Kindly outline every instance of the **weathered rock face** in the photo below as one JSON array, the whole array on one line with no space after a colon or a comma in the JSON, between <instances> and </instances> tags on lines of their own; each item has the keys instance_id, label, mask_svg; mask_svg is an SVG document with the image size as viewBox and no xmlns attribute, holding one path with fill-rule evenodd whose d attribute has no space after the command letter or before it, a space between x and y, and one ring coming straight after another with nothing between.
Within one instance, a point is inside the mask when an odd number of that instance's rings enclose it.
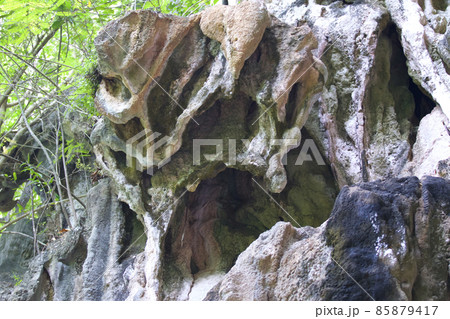
<instances>
[{"instance_id":1,"label":"weathered rock face","mask_svg":"<svg viewBox=\"0 0 450 319\"><path fill-rule=\"evenodd\" d=\"M0 255L0 300L6 300L14 288L20 281L28 266L29 261L33 256L33 241L32 222L29 220L22 220L8 227L4 236L0 240L0 251L2 252Z\"/></svg>"},{"instance_id":2,"label":"weathered rock face","mask_svg":"<svg viewBox=\"0 0 450 319\"><path fill-rule=\"evenodd\" d=\"M289 180L282 160L288 151L301 143L301 130L322 87L326 69L319 60L314 64L313 50L317 49L317 42L310 29L305 23L292 26L271 19L263 3L247 2L235 7L217 6L191 18L177 18L162 16L150 11L134 12L107 26L97 38L96 45L100 56L107 56L101 63L100 70L104 78L97 94L98 107L110 121L99 123L92 136L97 159L106 174L112 177L119 199L140 215L149 230L146 259L147 282L146 291L154 291L148 298L186 299L194 277L206 273L227 271L236 257L260 232L269 228L278 220L280 213L269 212L276 207L267 197L259 202L267 204L260 214L244 202L221 210L216 209L216 198L223 187L214 192L207 189L210 180L226 169L225 176L229 176L232 169L250 172L245 179L251 186L252 176L265 178L271 191L281 193ZM222 154L193 159L194 146L192 140L219 139L224 145ZM325 189L325 203L308 203L303 215L314 221L313 210L317 204L330 209L336 193L336 183L319 179L315 185L320 190ZM185 188L192 192L198 188L200 193L192 199L207 198L204 209L189 208L190 204L185 202ZM231 248L232 244L225 241L225 248L217 244L218 238L241 238L242 243ZM289 188L290 210L295 210L293 195L301 188ZM234 209L243 209L236 217L220 218L220 214L231 213ZM176 279L174 283L161 284L160 276ZM265 197L264 191L253 189L258 199ZM129 65L132 61L139 70L131 72ZM327 217L325 212L314 224L319 224ZM254 202L255 196L242 195L243 202L249 198ZM175 268L164 269L163 265L173 262ZM160 167L151 177L147 170ZM228 196L235 201L236 189ZM146 146L138 147L132 145L133 141ZM244 225L252 225L255 229L245 229ZM230 225L241 225L238 231ZM191 217L193 225L185 225ZM242 19L243 14L254 18ZM292 88L296 92L289 98ZM324 172L332 176L327 167ZM231 224L224 228L222 222Z\"/></svg>"},{"instance_id":3,"label":"weathered rock face","mask_svg":"<svg viewBox=\"0 0 450 319\"><path fill-rule=\"evenodd\" d=\"M295 228L288 223L279 222L271 230L264 233L240 255L235 265L218 285L208 293L207 300L416 300L448 300L447 284L449 257L449 228L450 182L441 178L427 177L420 181L414 177L367 183L344 188L338 197L330 219L318 228L305 227Z\"/></svg>"},{"instance_id":4,"label":"weathered rock face","mask_svg":"<svg viewBox=\"0 0 450 319\"><path fill-rule=\"evenodd\" d=\"M427 62L420 68L430 70L441 68L446 62L426 49L419 52L412 47L405 44L405 34L410 32L411 26L419 23L402 24L390 20L389 16L397 15L402 9L391 9L390 4L386 3L387 11L380 1L364 1L349 5L343 5L340 1L331 2L326 6L318 5L311 1L306 5L300 7L286 5L294 1L272 1L268 7L281 19L289 23L306 20L312 27L314 34L319 35L319 48L323 48L321 58L328 68L329 76L333 80L328 82L323 92L321 102L305 126L321 144L335 170L339 184L343 185L398 175L408 160L414 140L417 123L437 103L446 105L446 101L432 101L425 95L434 96L432 91L425 88L417 72L411 72L411 65ZM441 72L433 77L436 82L448 82L448 75ZM417 6L413 1L401 1L401 5L409 8ZM435 34L434 36L444 41L444 35ZM415 40L425 42L423 35ZM447 45L440 46L447 51Z\"/></svg>"},{"instance_id":5,"label":"weathered rock face","mask_svg":"<svg viewBox=\"0 0 450 319\"><path fill-rule=\"evenodd\" d=\"M135 252L141 248L145 238L141 224L134 221L133 213L119 202L111 190L109 181L105 179L89 191L87 210L80 216L80 223L76 228L65 234L47 246L46 250L32 260L27 273L18 273L23 282L16 287L8 297L9 300L124 300L128 294L127 285L129 279L123 276L124 272L133 259L138 257ZM137 241L134 247L126 251L132 240Z\"/></svg>"},{"instance_id":6,"label":"weathered rock face","mask_svg":"<svg viewBox=\"0 0 450 319\"><path fill-rule=\"evenodd\" d=\"M339 1L251 0L232 7L217 5L187 19L146 11L131 12L119 20L110 22L95 39L102 81L96 95L96 106L104 116L96 125L89 140L104 177L95 187L78 178L72 181L77 195L88 193L87 207L77 205L73 228L31 261L20 285L5 280L6 297L12 300L333 300L399 300L448 299L450 129L449 120L449 8L440 1ZM13 198L6 186L0 189L0 208L11 204ZM69 136L78 136L80 128L67 122L64 128Z\"/></svg>"},{"instance_id":7,"label":"weathered rock face","mask_svg":"<svg viewBox=\"0 0 450 319\"><path fill-rule=\"evenodd\" d=\"M412 160L405 166L402 174L407 175L414 175L420 177L427 175L437 175L449 179L450 175L449 161L450 157L450 135L448 129L450 126L448 118L443 113L440 107L435 107L431 113L427 115L421 120L417 133L416 142L413 147L411 156Z\"/></svg>"},{"instance_id":8,"label":"weathered rock face","mask_svg":"<svg viewBox=\"0 0 450 319\"><path fill-rule=\"evenodd\" d=\"M254 53L263 37L265 30L271 23L269 15L263 3L259 2L247 1L238 6L214 6L204 11L200 21L200 27L203 33L208 37L221 43L221 48L228 62L231 72L235 78L239 78L239 74L246 60Z\"/></svg>"}]
</instances>

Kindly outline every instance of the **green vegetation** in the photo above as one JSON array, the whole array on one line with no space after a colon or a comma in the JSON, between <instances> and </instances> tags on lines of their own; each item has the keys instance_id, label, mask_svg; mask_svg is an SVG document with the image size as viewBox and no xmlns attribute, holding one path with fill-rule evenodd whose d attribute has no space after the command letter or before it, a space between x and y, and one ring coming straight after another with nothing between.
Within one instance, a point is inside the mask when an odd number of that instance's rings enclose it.
<instances>
[{"instance_id":1,"label":"green vegetation","mask_svg":"<svg viewBox=\"0 0 450 319\"><path fill-rule=\"evenodd\" d=\"M73 174L83 170L87 175L95 172L87 139L79 140L71 136L65 137L62 128L67 117L73 112L84 117L87 124L92 126L99 116L94 107L95 90L102 79L96 68L97 62L94 45L94 39L99 30L108 22L123 15L129 10L151 9L162 13L186 16L200 11L219 1L141 0L108 1L104 0L0 0L0 236L6 227L23 218L41 221L42 217L57 213L61 216L59 227L72 227L67 209L75 215L74 201L84 205L80 199L73 196L69 182ZM35 243L42 229L33 223ZM50 121L53 126L49 129L43 126Z\"/></svg>"},{"instance_id":2,"label":"green vegetation","mask_svg":"<svg viewBox=\"0 0 450 319\"><path fill-rule=\"evenodd\" d=\"M20 285L20 284L22 281L21 277L18 275L14 273L12 276L15 282L14 286L16 286Z\"/></svg>"}]
</instances>

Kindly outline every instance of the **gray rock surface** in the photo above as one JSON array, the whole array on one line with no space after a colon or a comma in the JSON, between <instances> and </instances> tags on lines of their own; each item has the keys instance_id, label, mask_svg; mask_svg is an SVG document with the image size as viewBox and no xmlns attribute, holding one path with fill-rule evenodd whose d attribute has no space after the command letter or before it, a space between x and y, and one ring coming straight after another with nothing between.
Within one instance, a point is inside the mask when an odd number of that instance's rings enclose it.
<instances>
[{"instance_id":1,"label":"gray rock surface","mask_svg":"<svg viewBox=\"0 0 450 319\"><path fill-rule=\"evenodd\" d=\"M450 136L448 128L450 125L448 119L439 107L435 107L432 112L424 117L421 121L418 129L416 141L412 150L412 160L406 165L402 174L407 175L412 175L420 177L427 175L432 175L450 178L450 172L449 168L450 160Z\"/></svg>"},{"instance_id":2,"label":"gray rock surface","mask_svg":"<svg viewBox=\"0 0 450 319\"><path fill-rule=\"evenodd\" d=\"M16 285L11 294L2 298L9 300L125 300L128 295L127 285L129 280L124 275L127 267L132 267L136 255L143 251L142 241L126 252L131 240L138 240L138 236L143 234L134 221L135 214L124 209L112 192L109 179L103 179L89 191L87 209L78 226L49 244L43 252L29 261L28 271L20 274L22 282ZM20 258L21 262L26 262L25 258Z\"/></svg>"},{"instance_id":3,"label":"gray rock surface","mask_svg":"<svg viewBox=\"0 0 450 319\"><path fill-rule=\"evenodd\" d=\"M33 256L33 240L32 221L24 219L6 228L6 232L0 238L0 300L6 300L16 284L17 286L23 278L24 273L27 269L29 261ZM26 237L27 234L31 239Z\"/></svg>"},{"instance_id":4,"label":"gray rock surface","mask_svg":"<svg viewBox=\"0 0 450 319\"><path fill-rule=\"evenodd\" d=\"M449 112L449 8L444 1L382 0L341 1L251 0L235 6L216 6L191 17L176 17L148 11L134 11L106 25L95 40L102 80L96 96L96 106L103 115L88 138L90 125L76 114L69 113L63 124L67 137L81 141L96 157L98 183L92 185L87 172L76 172L70 180L72 192L86 203L75 202L75 213L64 203L74 229L58 234L68 221L49 213L46 230L51 236L45 249L33 259L29 253L29 239L3 235L0 241L0 300L279 300L443 300L448 299L450 135ZM15 207L14 192L28 177L21 174L13 184L0 175L0 211ZM50 165L36 143L23 131L14 142L28 146L15 155L24 160L34 152L44 168ZM54 149L51 126L57 116L52 113L41 123L33 123L33 129ZM203 145L199 159L194 159L194 140L222 140L222 153L213 145ZM1 171L11 175L15 164L2 157L0 163ZM21 282L11 277L12 265L19 265Z\"/></svg>"},{"instance_id":5,"label":"gray rock surface","mask_svg":"<svg viewBox=\"0 0 450 319\"><path fill-rule=\"evenodd\" d=\"M281 222L263 234L241 254L233 267L219 284L207 294L206 300L410 300L447 300L448 296L449 232L450 181L441 178L426 177L420 181L414 177L378 182L371 182L343 188L337 199L330 219L318 228L304 227L295 229L291 224Z\"/></svg>"}]
</instances>

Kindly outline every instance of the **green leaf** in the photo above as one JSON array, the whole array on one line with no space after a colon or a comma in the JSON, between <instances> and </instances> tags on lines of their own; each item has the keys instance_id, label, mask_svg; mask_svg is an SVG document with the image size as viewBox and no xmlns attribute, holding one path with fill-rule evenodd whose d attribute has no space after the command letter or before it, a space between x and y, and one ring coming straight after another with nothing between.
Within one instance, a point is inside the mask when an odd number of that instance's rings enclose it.
<instances>
[{"instance_id":1,"label":"green leaf","mask_svg":"<svg viewBox=\"0 0 450 319\"><path fill-rule=\"evenodd\" d=\"M15 2L16 1L13 1L9 2L5 3L7 4L0 5L0 9L3 11L10 11L18 9L22 7L23 7L24 4L19 1Z\"/></svg>"},{"instance_id":2,"label":"green leaf","mask_svg":"<svg viewBox=\"0 0 450 319\"><path fill-rule=\"evenodd\" d=\"M52 23L51 27L53 30L57 30L64 24L64 20L59 17Z\"/></svg>"},{"instance_id":3,"label":"green leaf","mask_svg":"<svg viewBox=\"0 0 450 319\"><path fill-rule=\"evenodd\" d=\"M52 10L59 9L60 6L66 2L66 0L58 0L51 9ZM63 9L65 8L60 8Z\"/></svg>"}]
</instances>

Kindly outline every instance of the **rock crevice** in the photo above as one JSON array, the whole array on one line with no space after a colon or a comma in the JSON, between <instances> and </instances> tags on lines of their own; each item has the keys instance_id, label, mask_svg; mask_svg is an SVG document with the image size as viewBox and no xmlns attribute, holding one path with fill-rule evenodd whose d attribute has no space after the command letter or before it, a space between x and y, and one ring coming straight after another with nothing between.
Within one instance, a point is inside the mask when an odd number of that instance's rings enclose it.
<instances>
[{"instance_id":1,"label":"rock crevice","mask_svg":"<svg viewBox=\"0 0 450 319\"><path fill-rule=\"evenodd\" d=\"M86 140L75 122L63 125L68 137L80 138L94 154L102 179L90 182L75 173L71 185L76 196L87 195L87 205L77 202L75 216L69 216L74 228L48 242L46 250L34 257L28 242L20 242L15 251L10 246L19 239L0 237L0 247L5 247L0 263L6 269L16 268L22 281L18 284L12 276L0 280L0 299L18 300L372 300L449 300L449 205L450 149L449 96L449 7L442 1L385 0L381 1L343 1L249 0L234 6L214 6L190 17L177 17L146 10L129 12L123 17L107 24L95 39L101 82L94 101L102 116ZM16 183L1 182L0 210L15 206L14 192L27 178L20 174ZM28 146L21 156L40 151L24 132L18 142ZM49 135L44 124L33 123L33 130ZM17 223L23 233L29 234L29 225ZM20 261L12 254L25 256Z\"/></svg>"}]
</instances>

